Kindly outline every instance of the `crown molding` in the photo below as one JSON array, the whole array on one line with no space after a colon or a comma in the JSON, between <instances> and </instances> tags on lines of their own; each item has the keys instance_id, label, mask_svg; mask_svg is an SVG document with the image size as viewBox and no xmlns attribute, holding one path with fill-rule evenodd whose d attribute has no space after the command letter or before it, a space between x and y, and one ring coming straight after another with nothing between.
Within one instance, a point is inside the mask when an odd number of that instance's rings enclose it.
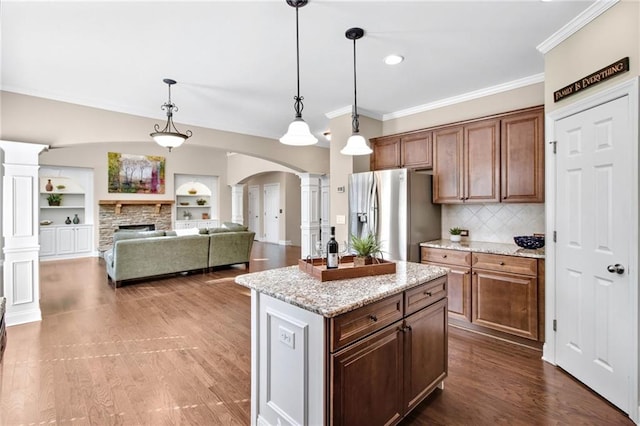
<instances>
[{"instance_id":1,"label":"crown molding","mask_svg":"<svg viewBox=\"0 0 640 426\"><path fill-rule=\"evenodd\" d=\"M325 116L330 119L339 117L343 115L351 115L353 111L353 107L350 105L325 113ZM379 114L369 110L358 108L358 116L364 116L381 121L383 120L384 115Z\"/></svg>"},{"instance_id":2,"label":"crown molding","mask_svg":"<svg viewBox=\"0 0 640 426\"><path fill-rule=\"evenodd\" d=\"M536 47L541 53L546 54L555 47L588 24L609 9L619 2L619 0L598 0L590 6L560 29Z\"/></svg>"},{"instance_id":3,"label":"crown molding","mask_svg":"<svg viewBox=\"0 0 640 426\"><path fill-rule=\"evenodd\" d=\"M544 72L516 80L493 86L456 96L439 100L434 102L394 112L383 115L383 121L399 118L448 106L480 98L504 92L539 83L544 82Z\"/></svg>"}]
</instances>

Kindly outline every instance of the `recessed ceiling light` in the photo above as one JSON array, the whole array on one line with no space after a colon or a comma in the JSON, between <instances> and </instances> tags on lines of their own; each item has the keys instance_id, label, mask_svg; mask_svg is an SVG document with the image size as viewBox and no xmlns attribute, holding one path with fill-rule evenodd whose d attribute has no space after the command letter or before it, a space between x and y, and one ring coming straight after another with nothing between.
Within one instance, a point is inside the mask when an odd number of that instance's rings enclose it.
<instances>
[{"instance_id":1,"label":"recessed ceiling light","mask_svg":"<svg viewBox=\"0 0 640 426\"><path fill-rule=\"evenodd\" d=\"M396 54L387 55L384 59L385 64L390 65L396 65L400 63L404 60L404 57Z\"/></svg>"}]
</instances>

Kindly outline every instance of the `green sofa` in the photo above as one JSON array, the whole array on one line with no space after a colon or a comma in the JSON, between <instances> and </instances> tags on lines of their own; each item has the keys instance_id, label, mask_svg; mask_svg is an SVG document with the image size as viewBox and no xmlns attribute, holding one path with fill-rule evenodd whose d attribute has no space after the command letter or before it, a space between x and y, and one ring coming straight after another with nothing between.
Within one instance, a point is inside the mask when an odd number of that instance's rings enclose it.
<instances>
[{"instance_id":1,"label":"green sofa","mask_svg":"<svg viewBox=\"0 0 640 426\"><path fill-rule=\"evenodd\" d=\"M105 252L104 256L108 278L117 288L123 281L196 270L205 271L212 267L244 263L248 269L250 259L250 255L255 233L242 228L230 228L200 229L196 235L177 235L181 231L123 231L115 233L113 248Z\"/></svg>"}]
</instances>

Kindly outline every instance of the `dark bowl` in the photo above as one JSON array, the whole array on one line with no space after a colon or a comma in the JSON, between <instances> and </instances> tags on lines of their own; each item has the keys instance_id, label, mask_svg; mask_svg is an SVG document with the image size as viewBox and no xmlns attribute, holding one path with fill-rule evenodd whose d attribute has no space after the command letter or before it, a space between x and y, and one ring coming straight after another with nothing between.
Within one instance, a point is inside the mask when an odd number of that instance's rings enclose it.
<instances>
[{"instance_id":1,"label":"dark bowl","mask_svg":"<svg viewBox=\"0 0 640 426\"><path fill-rule=\"evenodd\" d=\"M514 239L515 243L520 247L527 249L538 249L544 247L545 241L544 236L515 236Z\"/></svg>"}]
</instances>

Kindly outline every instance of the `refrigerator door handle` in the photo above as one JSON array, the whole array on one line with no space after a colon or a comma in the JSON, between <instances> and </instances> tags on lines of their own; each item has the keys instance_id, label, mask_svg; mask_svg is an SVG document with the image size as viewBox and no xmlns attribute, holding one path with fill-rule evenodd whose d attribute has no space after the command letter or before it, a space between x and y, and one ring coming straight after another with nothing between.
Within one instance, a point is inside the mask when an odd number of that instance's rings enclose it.
<instances>
[{"instance_id":1,"label":"refrigerator door handle","mask_svg":"<svg viewBox=\"0 0 640 426\"><path fill-rule=\"evenodd\" d=\"M371 233L374 233L377 237L378 233L378 195L377 180L374 175L373 182L371 188L371 192L369 196L370 204L370 223L369 228Z\"/></svg>"}]
</instances>

